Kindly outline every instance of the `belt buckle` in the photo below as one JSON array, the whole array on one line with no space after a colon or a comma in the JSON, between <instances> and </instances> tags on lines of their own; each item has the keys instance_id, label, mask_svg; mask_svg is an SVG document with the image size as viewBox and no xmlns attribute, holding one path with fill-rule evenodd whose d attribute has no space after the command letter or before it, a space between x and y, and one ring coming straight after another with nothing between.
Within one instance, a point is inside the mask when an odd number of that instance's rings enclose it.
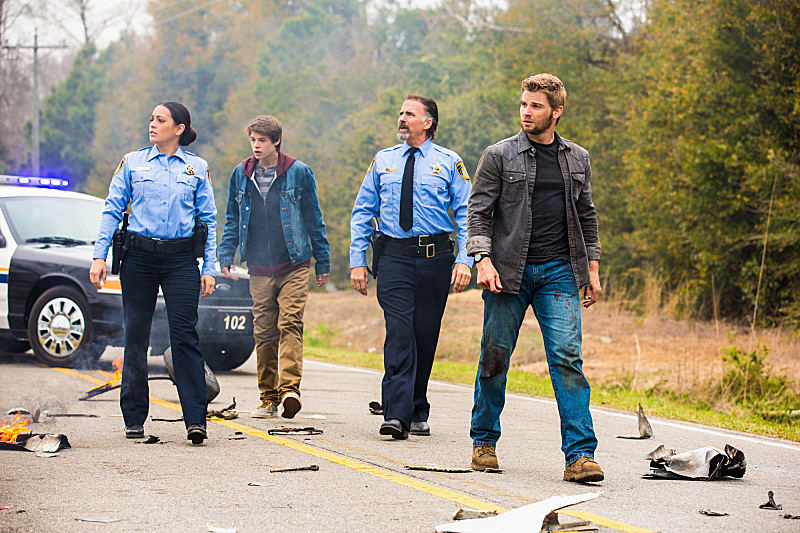
<instances>
[{"instance_id":1,"label":"belt buckle","mask_svg":"<svg viewBox=\"0 0 800 533\"><path fill-rule=\"evenodd\" d=\"M426 258L430 258L435 256L435 245L436 244L432 243L431 244L425 245L426 254Z\"/></svg>"},{"instance_id":2,"label":"belt buckle","mask_svg":"<svg viewBox=\"0 0 800 533\"><path fill-rule=\"evenodd\" d=\"M155 245L155 253L161 253L161 254L165 253L165 249L166 243L164 240L158 238L154 238L153 240Z\"/></svg>"}]
</instances>

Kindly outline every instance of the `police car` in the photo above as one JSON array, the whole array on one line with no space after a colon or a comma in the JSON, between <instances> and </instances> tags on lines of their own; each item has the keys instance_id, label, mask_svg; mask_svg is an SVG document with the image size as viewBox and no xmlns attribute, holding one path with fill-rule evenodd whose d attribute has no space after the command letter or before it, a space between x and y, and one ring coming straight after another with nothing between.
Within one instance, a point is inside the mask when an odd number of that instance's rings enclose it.
<instances>
[{"instance_id":1,"label":"police car","mask_svg":"<svg viewBox=\"0 0 800 533\"><path fill-rule=\"evenodd\" d=\"M120 346L125 343L120 278L109 274L104 288L98 291L89 281L89 271L104 203L101 199L84 194L62 190L68 186L67 180L0 175L0 352L22 353L30 349L42 363L52 366L71 366L93 362L101 356L106 346ZM211 370L230 370L243 364L253 352L251 297L248 276L240 274L237 283L226 279L217 268L216 291L210 296L200 300L198 312L198 329L201 350ZM170 345L165 304L159 295L150 338L151 355L162 355Z\"/></svg>"}]
</instances>

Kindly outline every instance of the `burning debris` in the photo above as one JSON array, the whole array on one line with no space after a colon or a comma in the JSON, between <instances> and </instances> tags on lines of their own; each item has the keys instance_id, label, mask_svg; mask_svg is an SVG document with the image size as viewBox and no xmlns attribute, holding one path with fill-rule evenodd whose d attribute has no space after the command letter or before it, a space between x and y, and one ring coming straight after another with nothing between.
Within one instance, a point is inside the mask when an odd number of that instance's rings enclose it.
<instances>
[{"instance_id":1,"label":"burning debris","mask_svg":"<svg viewBox=\"0 0 800 533\"><path fill-rule=\"evenodd\" d=\"M18 413L8 422L4 417L0 425L0 449L22 450L34 452L54 453L63 448L71 448L66 436L59 434L32 434L29 428L30 420Z\"/></svg>"},{"instance_id":2,"label":"burning debris","mask_svg":"<svg viewBox=\"0 0 800 533\"><path fill-rule=\"evenodd\" d=\"M30 433L30 429L28 427L30 423L30 418L24 417L20 410L16 409L17 410L11 410L17 412L9 422L4 417L0 423L0 443L16 443L22 434L26 436L23 439L28 437Z\"/></svg>"},{"instance_id":3,"label":"burning debris","mask_svg":"<svg viewBox=\"0 0 800 533\"><path fill-rule=\"evenodd\" d=\"M617 438L630 439L645 439L653 437L653 430L643 411L642 405L640 403L638 406L637 419L638 423L639 435L616 435Z\"/></svg>"},{"instance_id":4,"label":"burning debris","mask_svg":"<svg viewBox=\"0 0 800 533\"><path fill-rule=\"evenodd\" d=\"M84 396L80 398L81 402L93 397L115 389L121 385L123 362L123 356L121 356L112 363L115 369L115 371L105 384L99 385L88 390L86 392Z\"/></svg>"},{"instance_id":5,"label":"burning debris","mask_svg":"<svg viewBox=\"0 0 800 533\"><path fill-rule=\"evenodd\" d=\"M714 447L706 447L678 454L672 449L667 449L661 444L657 449L649 454L651 473L645 474L644 478L686 479L711 480L723 477L742 478L746 470L746 460L743 452L729 445L725 446L724 452Z\"/></svg>"}]
</instances>

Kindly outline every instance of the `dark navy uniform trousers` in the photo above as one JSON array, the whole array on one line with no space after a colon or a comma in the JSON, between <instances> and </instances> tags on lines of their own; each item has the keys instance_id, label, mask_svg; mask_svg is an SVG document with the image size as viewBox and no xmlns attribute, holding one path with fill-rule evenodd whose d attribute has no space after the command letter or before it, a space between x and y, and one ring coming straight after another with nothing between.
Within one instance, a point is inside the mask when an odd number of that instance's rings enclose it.
<instances>
[{"instance_id":1,"label":"dark navy uniform trousers","mask_svg":"<svg viewBox=\"0 0 800 533\"><path fill-rule=\"evenodd\" d=\"M379 260L377 284L377 299L384 312L386 331L384 347L384 364L385 372L382 382L382 399L384 419L398 419L408 428L411 422L428 421L430 406L427 399L427 388L439 336L441 321L445 308L450 285L451 273L455 258L452 252L445 252L430 258L414 258L401 255L382 254Z\"/></svg>"},{"instance_id":2,"label":"dark navy uniform trousers","mask_svg":"<svg viewBox=\"0 0 800 533\"><path fill-rule=\"evenodd\" d=\"M199 349L199 337L196 329L200 291L200 272L192 251L169 254L163 254L132 248L126 252L120 268L125 324L125 344L120 403L126 427L134 425L143 425L148 415L149 395L147 357L152 319L160 286L166 303L175 380L186 426L193 424L206 425L207 398L203 356Z\"/></svg>"}]
</instances>

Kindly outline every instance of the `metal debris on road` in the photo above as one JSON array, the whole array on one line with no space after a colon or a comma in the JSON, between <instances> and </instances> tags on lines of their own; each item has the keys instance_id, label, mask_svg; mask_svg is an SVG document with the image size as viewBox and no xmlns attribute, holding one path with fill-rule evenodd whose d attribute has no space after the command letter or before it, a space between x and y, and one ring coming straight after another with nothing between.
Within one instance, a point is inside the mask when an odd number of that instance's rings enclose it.
<instances>
[{"instance_id":1,"label":"metal debris on road","mask_svg":"<svg viewBox=\"0 0 800 533\"><path fill-rule=\"evenodd\" d=\"M746 470L746 460L743 452L727 444L724 451L710 446L678 454L672 449L668 449L661 445L652 452L646 456L650 461L651 472L642 476L643 478L654 479L660 478L673 479L696 479L711 480L723 477L743 478Z\"/></svg>"},{"instance_id":2,"label":"metal debris on road","mask_svg":"<svg viewBox=\"0 0 800 533\"><path fill-rule=\"evenodd\" d=\"M499 468L487 468L483 470L484 473L488 473L499 474L503 472L503 470Z\"/></svg>"},{"instance_id":3,"label":"metal debris on road","mask_svg":"<svg viewBox=\"0 0 800 533\"><path fill-rule=\"evenodd\" d=\"M598 531L598 527L588 520L574 520L567 522L561 522L559 513L551 512L546 516L542 525L542 532L594 532Z\"/></svg>"},{"instance_id":4,"label":"metal debris on road","mask_svg":"<svg viewBox=\"0 0 800 533\"><path fill-rule=\"evenodd\" d=\"M404 468L408 470L425 471L434 472L457 473L467 473L472 472L472 469L462 468L430 466L405 465Z\"/></svg>"},{"instance_id":5,"label":"metal debris on road","mask_svg":"<svg viewBox=\"0 0 800 533\"><path fill-rule=\"evenodd\" d=\"M710 509L701 509L697 511L700 512L698 513L708 516L729 516L729 513L714 511Z\"/></svg>"},{"instance_id":6,"label":"metal debris on road","mask_svg":"<svg viewBox=\"0 0 800 533\"><path fill-rule=\"evenodd\" d=\"M235 396L232 402L229 406L219 410L215 410L209 409L207 412L206 418L209 419L217 418L227 420L238 418L238 413L235 409L236 405Z\"/></svg>"},{"instance_id":7,"label":"metal debris on road","mask_svg":"<svg viewBox=\"0 0 800 533\"><path fill-rule=\"evenodd\" d=\"M174 423L175 422L180 422L184 421L183 417L173 418L158 418L150 416L151 420L151 421L166 422Z\"/></svg>"},{"instance_id":8,"label":"metal debris on road","mask_svg":"<svg viewBox=\"0 0 800 533\"><path fill-rule=\"evenodd\" d=\"M766 503L759 505L759 509L776 510L782 510L782 505L776 503L774 499L774 495L773 491L769 490L768 493L768 500Z\"/></svg>"},{"instance_id":9,"label":"metal debris on road","mask_svg":"<svg viewBox=\"0 0 800 533\"><path fill-rule=\"evenodd\" d=\"M212 524L207 524L208 531L212 533L234 533L238 532L236 527L230 528L226 528L214 526L210 525Z\"/></svg>"},{"instance_id":10,"label":"metal debris on road","mask_svg":"<svg viewBox=\"0 0 800 533\"><path fill-rule=\"evenodd\" d=\"M99 517L76 517L75 519L79 521L91 522L102 523L108 523L117 522L122 520L121 518Z\"/></svg>"},{"instance_id":11,"label":"metal debris on road","mask_svg":"<svg viewBox=\"0 0 800 533\"><path fill-rule=\"evenodd\" d=\"M77 417L95 418L99 418L99 415L95 414L75 413L57 413L53 414L45 411L47 417L72 417L79 418Z\"/></svg>"},{"instance_id":12,"label":"metal debris on road","mask_svg":"<svg viewBox=\"0 0 800 533\"><path fill-rule=\"evenodd\" d=\"M572 496L556 496L536 503L523 506L498 515L486 518L479 518L463 520L458 522L439 525L435 528L436 533L506 533L510 531L521 532L539 533L547 516L554 511L591 500L598 497L601 493L586 493Z\"/></svg>"},{"instance_id":13,"label":"metal debris on road","mask_svg":"<svg viewBox=\"0 0 800 533\"><path fill-rule=\"evenodd\" d=\"M247 486L272 486L276 485L273 483L255 482L251 482L247 484L249 485Z\"/></svg>"},{"instance_id":14,"label":"metal debris on road","mask_svg":"<svg viewBox=\"0 0 800 533\"><path fill-rule=\"evenodd\" d=\"M323 433L322 429L317 429L313 427L277 427L279 428L274 428L267 431L269 435L299 434L310 435L318 435Z\"/></svg>"},{"instance_id":15,"label":"metal debris on road","mask_svg":"<svg viewBox=\"0 0 800 533\"><path fill-rule=\"evenodd\" d=\"M36 452L36 456L42 458L51 458L59 456L60 454L56 452L43 452L39 451L41 452Z\"/></svg>"},{"instance_id":16,"label":"metal debris on road","mask_svg":"<svg viewBox=\"0 0 800 533\"><path fill-rule=\"evenodd\" d=\"M300 418L316 420L326 420L327 418L326 416L319 414L303 414L299 416Z\"/></svg>"},{"instance_id":17,"label":"metal debris on road","mask_svg":"<svg viewBox=\"0 0 800 533\"><path fill-rule=\"evenodd\" d=\"M141 440L138 440L137 443L146 444L150 444L161 443L159 437L152 435L148 435L145 439Z\"/></svg>"},{"instance_id":18,"label":"metal debris on road","mask_svg":"<svg viewBox=\"0 0 800 533\"><path fill-rule=\"evenodd\" d=\"M318 471L320 466L313 464L305 467L280 468L274 469L270 469L270 473L294 472L297 471Z\"/></svg>"},{"instance_id":19,"label":"metal debris on road","mask_svg":"<svg viewBox=\"0 0 800 533\"><path fill-rule=\"evenodd\" d=\"M800 515L796 515L787 514L783 515L784 520L785 519L791 519L800 520Z\"/></svg>"},{"instance_id":20,"label":"metal debris on road","mask_svg":"<svg viewBox=\"0 0 800 533\"><path fill-rule=\"evenodd\" d=\"M638 423L639 435L616 435L617 438L628 439L647 439L653 437L653 430L643 411L642 405L640 403L638 406L637 419Z\"/></svg>"},{"instance_id":21,"label":"metal debris on road","mask_svg":"<svg viewBox=\"0 0 800 533\"><path fill-rule=\"evenodd\" d=\"M373 401L369 403L369 410L371 414L376 415L381 415L383 414L383 410L382 406L379 402L375 401Z\"/></svg>"},{"instance_id":22,"label":"metal debris on road","mask_svg":"<svg viewBox=\"0 0 800 533\"><path fill-rule=\"evenodd\" d=\"M482 511L478 510L466 509L461 508L456 511L452 519L457 521L460 520L472 519L487 518L498 514L496 510L488 510Z\"/></svg>"}]
</instances>

